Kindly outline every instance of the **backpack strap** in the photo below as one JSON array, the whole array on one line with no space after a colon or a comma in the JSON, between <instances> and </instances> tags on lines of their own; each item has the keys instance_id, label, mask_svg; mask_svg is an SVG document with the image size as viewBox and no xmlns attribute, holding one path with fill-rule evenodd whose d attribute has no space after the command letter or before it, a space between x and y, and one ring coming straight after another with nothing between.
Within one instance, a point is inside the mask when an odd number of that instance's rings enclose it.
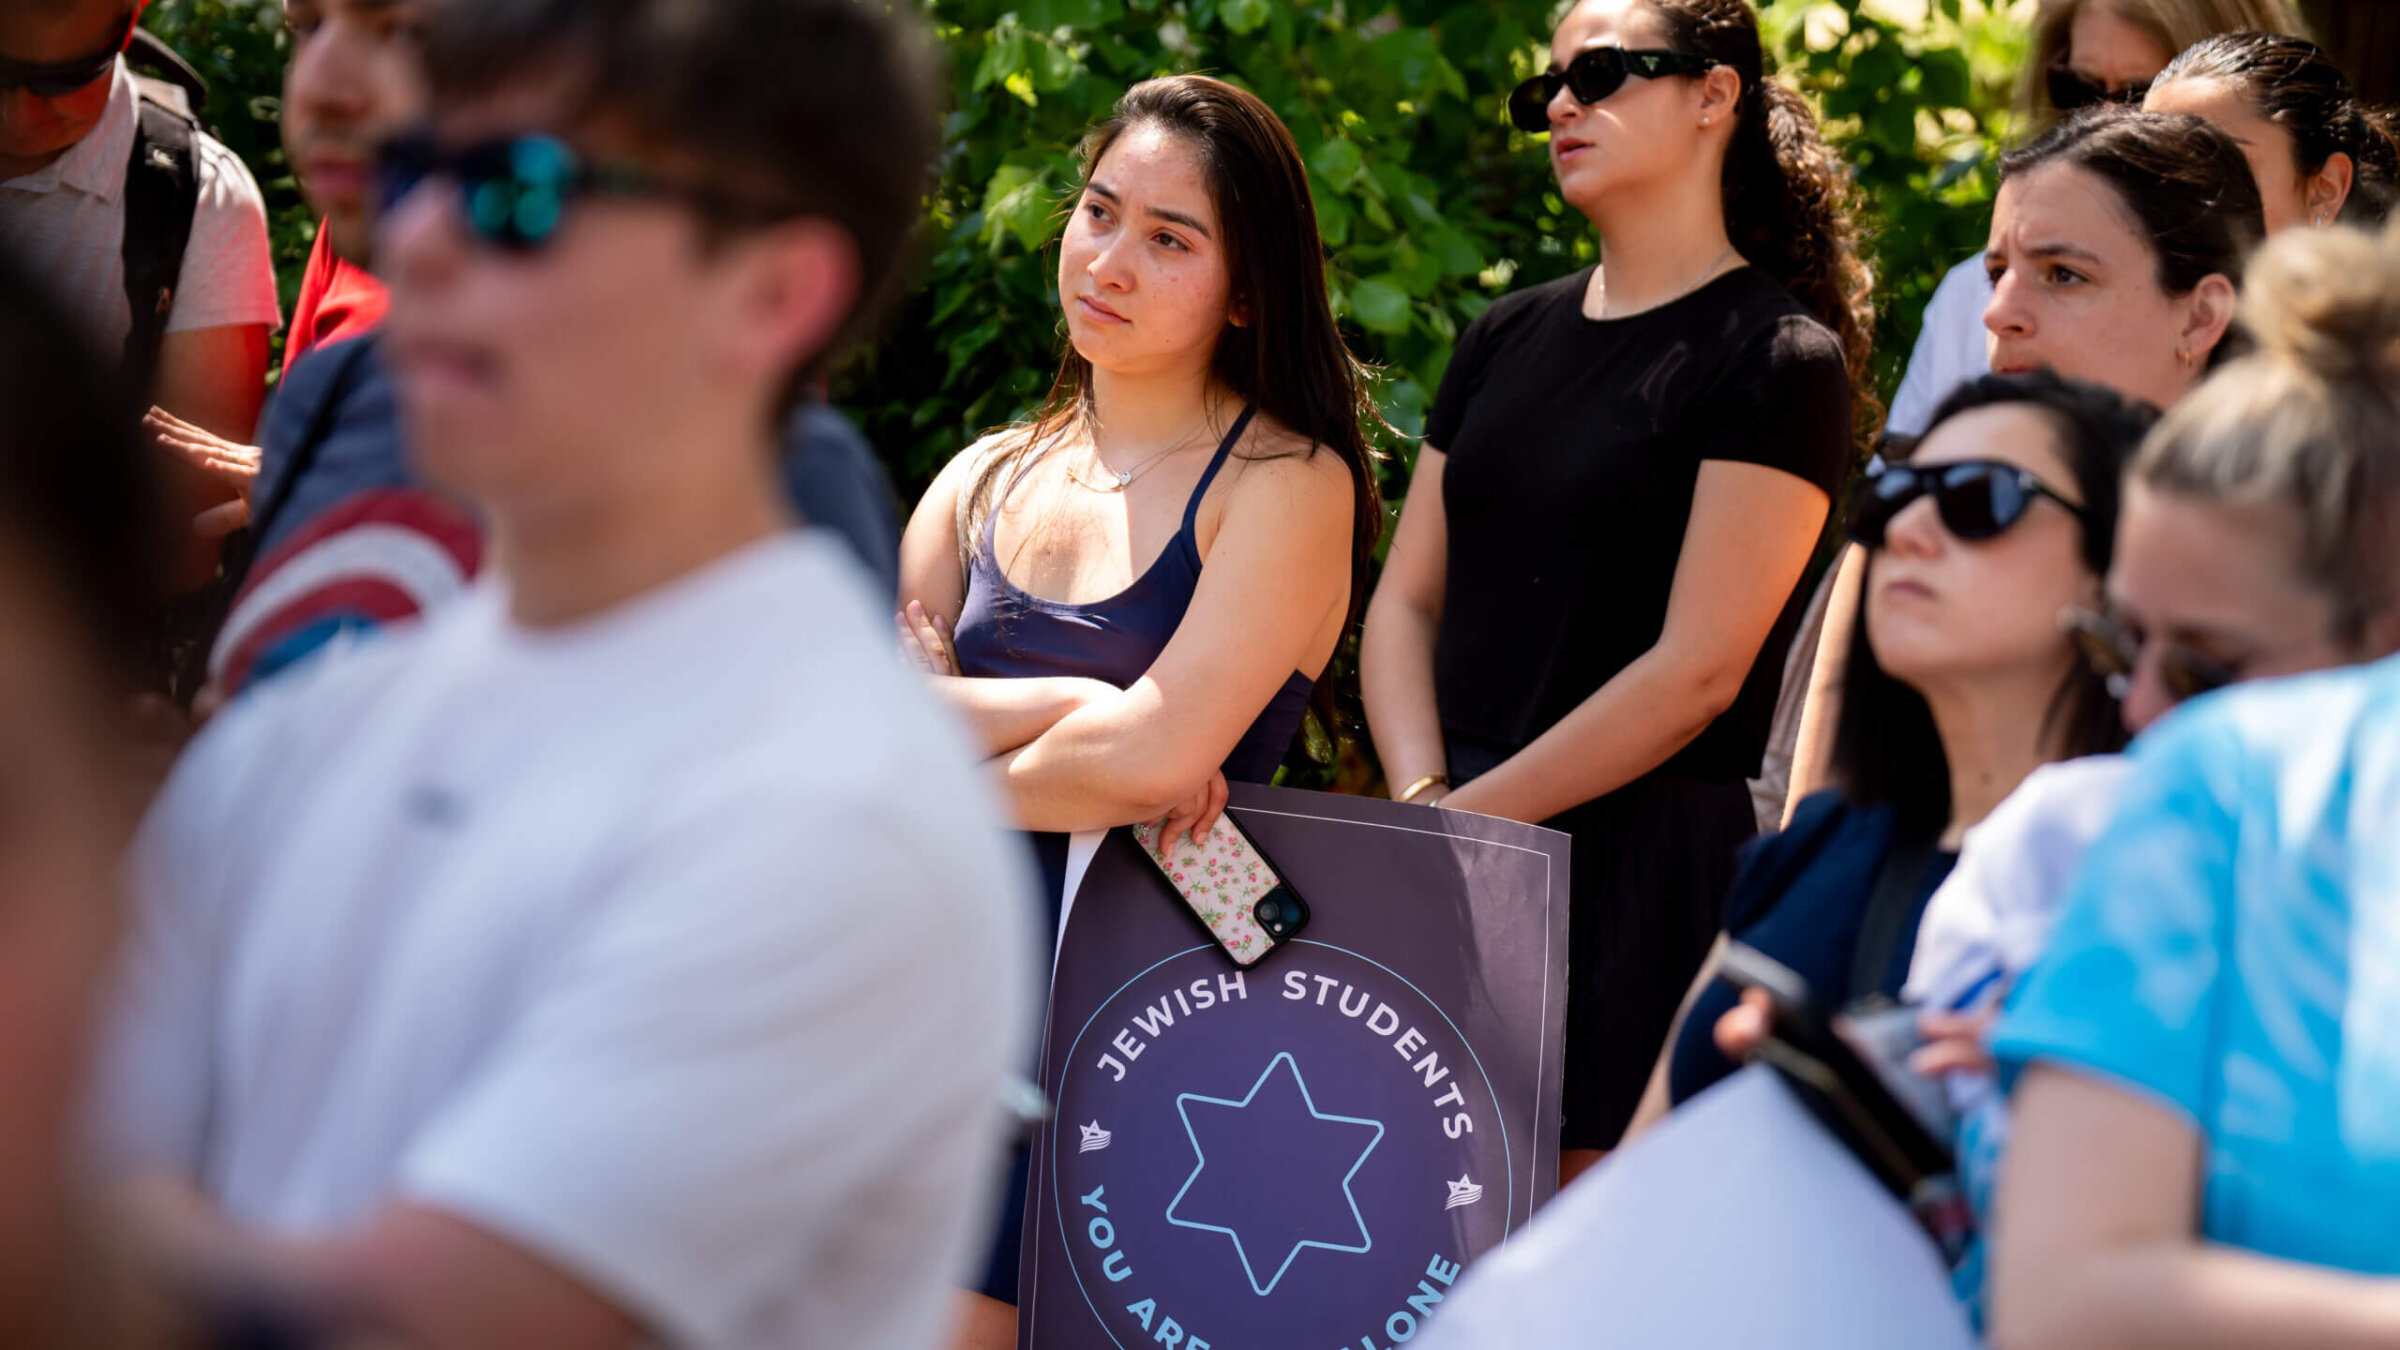
<instances>
[{"instance_id":1,"label":"backpack strap","mask_svg":"<svg viewBox=\"0 0 2400 1350\"><path fill-rule=\"evenodd\" d=\"M167 43L148 30L137 26L129 39L124 55L127 66L134 72L142 90L166 105L196 120L208 101L209 91L205 77Z\"/></svg>"},{"instance_id":2,"label":"backpack strap","mask_svg":"<svg viewBox=\"0 0 2400 1350\"><path fill-rule=\"evenodd\" d=\"M1882 982L1917 909L1927 870L1936 853L1936 840L1919 835L1895 833L1862 914L1850 972L1849 998L1855 999L1881 992Z\"/></svg>"},{"instance_id":3,"label":"backpack strap","mask_svg":"<svg viewBox=\"0 0 2400 1350\"><path fill-rule=\"evenodd\" d=\"M198 207L197 124L149 94L146 81L135 79L144 92L139 104L139 120L124 190L123 273L132 322L125 349L125 368L136 390L150 389Z\"/></svg>"}]
</instances>

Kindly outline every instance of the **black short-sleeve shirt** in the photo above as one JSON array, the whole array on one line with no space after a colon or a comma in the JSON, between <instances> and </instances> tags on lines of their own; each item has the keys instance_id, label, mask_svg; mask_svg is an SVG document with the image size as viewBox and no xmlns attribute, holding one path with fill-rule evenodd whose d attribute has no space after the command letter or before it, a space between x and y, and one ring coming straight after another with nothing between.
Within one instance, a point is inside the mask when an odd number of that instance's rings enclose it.
<instances>
[{"instance_id":1,"label":"black short-sleeve shirt","mask_svg":"<svg viewBox=\"0 0 2400 1350\"><path fill-rule=\"evenodd\" d=\"M1427 423L1427 443L1447 454L1442 494L1448 529L1447 599L1436 647L1436 700L1447 736L1507 752L1530 744L1659 640L1702 461L1737 460L1786 471L1838 498L1851 462L1852 397L1840 340L1764 273L1745 266L1659 308L1618 320L1589 320L1581 311L1590 269L1500 299L1460 339ZM1725 780L1757 774L1778 695L1783 657L1807 597L1794 593L1732 708L1659 771L1670 776Z\"/></svg>"}]
</instances>

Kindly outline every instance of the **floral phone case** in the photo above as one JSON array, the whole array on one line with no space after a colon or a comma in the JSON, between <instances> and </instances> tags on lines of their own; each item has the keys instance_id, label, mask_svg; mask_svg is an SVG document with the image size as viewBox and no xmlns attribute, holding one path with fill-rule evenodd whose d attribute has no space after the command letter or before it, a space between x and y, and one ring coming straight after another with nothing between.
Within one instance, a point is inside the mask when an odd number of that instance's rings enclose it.
<instances>
[{"instance_id":1,"label":"floral phone case","mask_svg":"<svg viewBox=\"0 0 2400 1350\"><path fill-rule=\"evenodd\" d=\"M1148 824L1131 827L1136 841L1236 965L1250 967L1299 930L1308 920L1308 908L1228 814L1221 814L1206 839L1199 846L1180 833L1167 840L1163 853L1157 825Z\"/></svg>"}]
</instances>

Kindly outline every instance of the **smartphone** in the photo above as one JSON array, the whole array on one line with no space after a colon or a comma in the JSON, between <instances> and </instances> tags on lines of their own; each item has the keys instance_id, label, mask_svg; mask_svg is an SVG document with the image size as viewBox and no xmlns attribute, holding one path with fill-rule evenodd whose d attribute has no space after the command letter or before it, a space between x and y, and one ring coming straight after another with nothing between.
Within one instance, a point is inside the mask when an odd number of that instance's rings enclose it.
<instances>
[{"instance_id":1,"label":"smartphone","mask_svg":"<svg viewBox=\"0 0 2400 1350\"><path fill-rule=\"evenodd\" d=\"M1163 840L1155 823L1131 827L1134 840L1236 966L1250 968L1307 924L1310 908L1227 812L1221 813L1210 831L1197 845L1183 832Z\"/></svg>"},{"instance_id":2,"label":"smartphone","mask_svg":"<svg viewBox=\"0 0 2400 1350\"><path fill-rule=\"evenodd\" d=\"M1900 1200L1913 1203L1925 1182L1949 1174L1955 1166L1947 1143L1871 1060L1889 1051L1893 1022L1878 1018L1871 1037L1868 1026L1845 1027L1850 1018L1828 1018L1803 977L1771 957L1739 942L1728 943L1720 964L1721 976L1738 988L1762 990L1768 997L1774 1013L1774 1028L1756 1053L1792 1086L1805 1104Z\"/></svg>"}]
</instances>

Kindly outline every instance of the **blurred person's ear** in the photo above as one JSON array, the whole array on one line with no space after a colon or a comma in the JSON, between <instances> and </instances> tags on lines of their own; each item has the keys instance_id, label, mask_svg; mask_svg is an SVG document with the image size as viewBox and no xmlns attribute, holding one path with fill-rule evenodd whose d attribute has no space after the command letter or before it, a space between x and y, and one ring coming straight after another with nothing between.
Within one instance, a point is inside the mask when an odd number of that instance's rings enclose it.
<instances>
[{"instance_id":1,"label":"blurred person's ear","mask_svg":"<svg viewBox=\"0 0 2400 1350\"><path fill-rule=\"evenodd\" d=\"M2232 281L2222 274L2212 273L2201 280L2184 300L2186 319L2178 338L2178 350L2194 353L2196 365L2205 369L2209 356L2226 337L2234 318L2238 294Z\"/></svg>"},{"instance_id":2,"label":"blurred person's ear","mask_svg":"<svg viewBox=\"0 0 2400 1350\"><path fill-rule=\"evenodd\" d=\"M858 247L842 226L822 217L802 217L742 236L725 247L724 262L730 270L730 313L718 329L720 357L734 370L780 388L792 374L811 364L842 331L862 294L862 271Z\"/></svg>"}]
</instances>

